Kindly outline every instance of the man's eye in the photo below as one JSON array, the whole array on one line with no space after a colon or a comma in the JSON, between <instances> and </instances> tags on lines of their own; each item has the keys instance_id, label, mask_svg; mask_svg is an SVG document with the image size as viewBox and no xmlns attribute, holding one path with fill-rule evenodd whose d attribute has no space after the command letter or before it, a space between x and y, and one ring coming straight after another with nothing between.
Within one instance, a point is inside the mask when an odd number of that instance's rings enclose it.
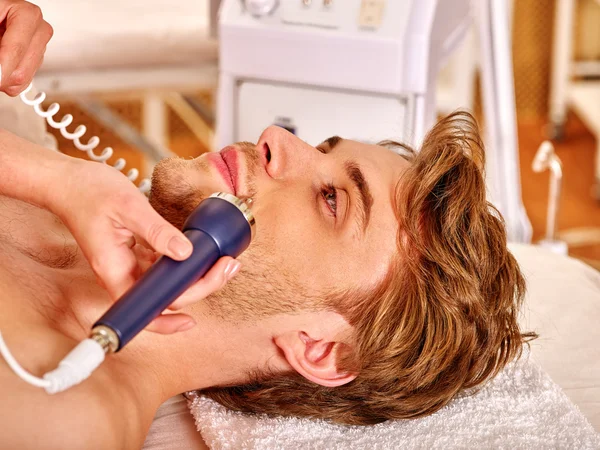
<instances>
[{"instance_id":1,"label":"man's eye","mask_svg":"<svg viewBox=\"0 0 600 450\"><path fill-rule=\"evenodd\" d=\"M327 204L333 216L336 217L337 213L337 189L332 185L327 185L321 190L321 194L323 198Z\"/></svg>"}]
</instances>

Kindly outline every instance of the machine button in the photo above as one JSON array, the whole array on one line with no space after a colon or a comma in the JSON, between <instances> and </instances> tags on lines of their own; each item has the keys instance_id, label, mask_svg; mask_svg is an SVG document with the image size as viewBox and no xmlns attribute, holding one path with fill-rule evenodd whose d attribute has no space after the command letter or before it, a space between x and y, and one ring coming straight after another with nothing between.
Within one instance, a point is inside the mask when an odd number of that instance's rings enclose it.
<instances>
[{"instance_id":1,"label":"machine button","mask_svg":"<svg viewBox=\"0 0 600 450\"><path fill-rule=\"evenodd\" d=\"M378 28L381 24L383 17L383 13L385 5L385 0L362 0L361 5L359 19L359 24L361 27L372 28Z\"/></svg>"},{"instance_id":2,"label":"machine button","mask_svg":"<svg viewBox=\"0 0 600 450\"><path fill-rule=\"evenodd\" d=\"M273 12L278 5L278 0L244 0L245 7L252 15L256 17L260 17L265 16Z\"/></svg>"}]
</instances>

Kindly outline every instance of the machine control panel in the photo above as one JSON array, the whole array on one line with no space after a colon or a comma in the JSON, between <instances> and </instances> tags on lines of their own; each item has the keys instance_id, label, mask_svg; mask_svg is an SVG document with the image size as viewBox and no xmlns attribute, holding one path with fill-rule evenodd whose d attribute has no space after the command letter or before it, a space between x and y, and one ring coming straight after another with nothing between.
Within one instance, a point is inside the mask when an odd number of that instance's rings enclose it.
<instances>
[{"instance_id":1,"label":"machine control panel","mask_svg":"<svg viewBox=\"0 0 600 450\"><path fill-rule=\"evenodd\" d=\"M376 33L382 36L398 36L404 27L403 20L408 14L411 2L400 0L395 1L383 0L240 0L240 20L244 22L244 15L251 24L273 27L282 26L298 26L310 29L318 28L343 32L357 32Z\"/></svg>"},{"instance_id":2,"label":"machine control panel","mask_svg":"<svg viewBox=\"0 0 600 450\"><path fill-rule=\"evenodd\" d=\"M318 26L329 28L340 28L349 17L354 16L359 27L372 29L380 26L383 19L383 15L385 4L387 0L362 0L358 11L356 10L357 4L342 0L289 0L282 3L282 19L284 23Z\"/></svg>"},{"instance_id":3,"label":"machine control panel","mask_svg":"<svg viewBox=\"0 0 600 450\"><path fill-rule=\"evenodd\" d=\"M293 24L315 26L330 28L339 28L340 9L348 5L343 5L343 0L301 0L289 1L283 2L282 7L281 19L284 23Z\"/></svg>"}]
</instances>

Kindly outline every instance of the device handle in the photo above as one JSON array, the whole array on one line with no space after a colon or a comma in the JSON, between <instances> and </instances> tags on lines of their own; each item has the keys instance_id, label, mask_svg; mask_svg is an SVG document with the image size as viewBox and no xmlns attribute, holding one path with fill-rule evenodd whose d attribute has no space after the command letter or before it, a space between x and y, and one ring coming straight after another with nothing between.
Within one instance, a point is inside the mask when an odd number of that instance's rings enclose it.
<instances>
[{"instance_id":1,"label":"device handle","mask_svg":"<svg viewBox=\"0 0 600 450\"><path fill-rule=\"evenodd\" d=\"M158 261L145 272L141 279L126 293L98 320L94 326L103 325L108 327L115 331L119 338L119 346L117 351L124 346L153 320L157 317L175 300L204 275L216 262L221 256L221 252L211 236L200 230L191 229L183 232L194 245L194 256L182 261L176 261L166 256L161 256Z\"/></svg>"}]
</instances>

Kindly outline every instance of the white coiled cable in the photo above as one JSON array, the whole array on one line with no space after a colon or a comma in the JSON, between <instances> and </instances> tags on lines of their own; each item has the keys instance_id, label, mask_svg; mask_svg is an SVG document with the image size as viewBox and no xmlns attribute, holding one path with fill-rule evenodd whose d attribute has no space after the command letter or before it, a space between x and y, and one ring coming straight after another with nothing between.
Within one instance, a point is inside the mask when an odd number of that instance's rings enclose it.
<instances>
[{"instance_id":1,"label":"white coiled cable","mask_svg":"<svg viewBox=\"0 0 600 450\"><path fill-rule=\"evenodd\" d=\"M81 142L82 136L86 133L87 129L84 125L78 125L72 133L66 129L73 123L73 116L69 114L64 115L58 123L53 117L60 111L60 105L57 103L52 103L45 112L41 106L46 98L45 92L40 92L32 99L28 99L27 94L32 90L32 83L20 94L20 99L26 104L33 107L36 113L47 121L52 128L58 129L63 137L69 140L73 141L74 145L78 150L86 152L87 156L92 160L106 164L108 159L112 157L114 150L110 147L105 147L99 155L93 152L99 144L100 140L97 136L93 136L88 140L87 145ZM151 182L147 179L143 179L139 184L138 188L141 192L146 193L150 190ZM128 171L126 175L130 181L134 182L139 177L139 171L133 168ZM112 166L121 172L125 168L126 162L124 158L119 158Z\"/></svg>"}]
</instances>

